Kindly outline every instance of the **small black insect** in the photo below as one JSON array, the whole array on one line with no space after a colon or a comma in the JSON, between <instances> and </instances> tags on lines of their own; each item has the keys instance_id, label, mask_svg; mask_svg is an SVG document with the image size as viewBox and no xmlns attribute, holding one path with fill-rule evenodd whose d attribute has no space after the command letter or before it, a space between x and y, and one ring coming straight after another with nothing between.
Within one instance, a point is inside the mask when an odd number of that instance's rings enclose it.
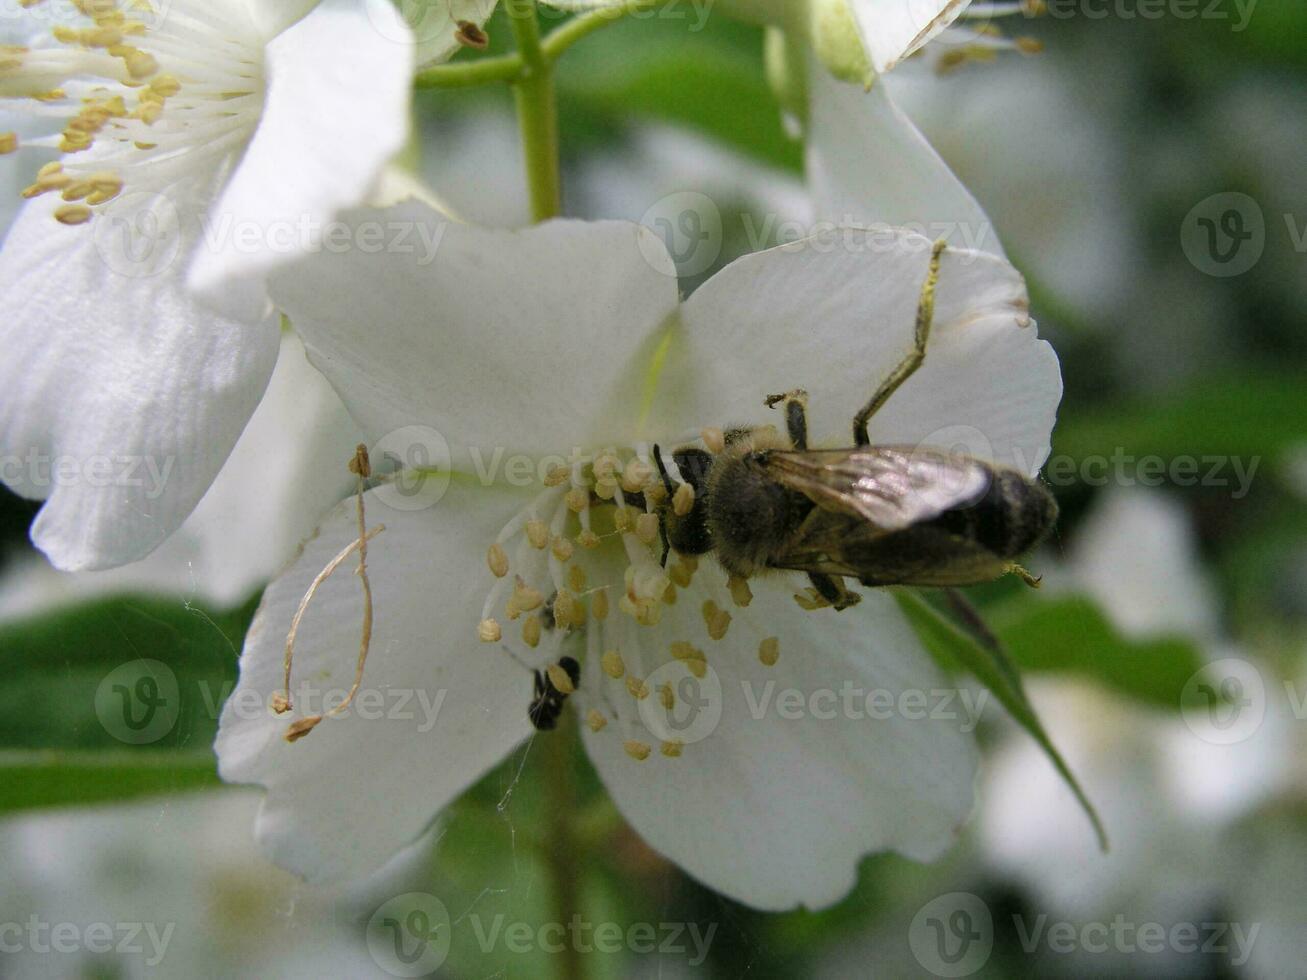
<instances>
[{"instance_id":1,"label":"small black insect","mask_svg":"<svg viewBox=\"0 0 1307 980\"><path fill-rule=\"evenodd\" d=\"M536 670L534 677L534 696L528 711L529 720L538 731L549 731L555 728L569 694L561 691L556 687L546 671ZM579 683L580 673L580 666L577 660L569 656L563 656L558 663L570 680L573 688Z\"/></svg>"}]
</instances>

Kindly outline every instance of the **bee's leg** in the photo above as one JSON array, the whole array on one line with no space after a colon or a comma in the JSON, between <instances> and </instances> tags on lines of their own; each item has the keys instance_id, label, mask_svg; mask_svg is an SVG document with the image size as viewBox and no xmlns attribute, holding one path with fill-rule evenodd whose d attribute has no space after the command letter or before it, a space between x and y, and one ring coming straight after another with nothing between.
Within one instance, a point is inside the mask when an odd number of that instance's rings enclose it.
<instances>
[{"instance_id":1,"label":"bee's leg","mask_svg":"<svg viewBox=\"0 0 1307 980\"><path fill-rule=\"evenodd\" d=\"M911 377L924 361L926 349L933 318L936 285L938 281L941 259L946 243L942 239L933 245L927 276L922 288L916 317L913 349L880 386L869 401L853 420L854 442L859 446L869 446L868 421L889 399L901 385Z\"/></svg>"},{"instance_id":2,"label":"bee's leg","mask_svg":"<svg viewBox=\"0 0 1307 980\"><path fill-rule=\"evenodd\" d=\"M1042 580L1042 576L1037 576L1032 573L1019 564L1013 563L1008 566L1007 571L1017 576L1027 585L1033 588L1040 588Z\"/></svg>"},{"instance_id":3,"label":"bee's leg","mask_svg":"<svg viewBox=\"0 0 1307 980\"><path fill-rule=\"evenodd\" d=\"M770 396L765 399L765 405L770 408L783 403L788 433L793 447L797 451L806 451L808 447L806 414L807 392L800 388L783 394Z\"/></svg>"},{"instance_id":4,"label":"bee's leg","mask_svg":"<svg viewBox=\"0 0 1307 980\"><path fill-rule=\"evenodd\" d=\"M671 549L670 541L665 520L659 519L659 532L663 550L660 563L660 567L665 569L668 561Z\"/></svg>"},{"instance_id":5,"label":"bee's leg","mask_svg":"<svg viewBox=\"0 0 1307 980\"><path fill-rule=\"evenodd\" d=\"M823 573L809 572L808 576L813 586L821 597L838 611L846 609L858 604L861 600L861 596L848 590L843 584L843 580Z\"/></svg>"},{"instance_id":6,"label":"bee's leg","mask_svg":"<svg viewBox=\"0 0 1307 980\"><path fill-rule=\"evenodd\" d=\"M665 466L662 456L660 446L656 444L652 448L652 453L656 466L669 499L674 495L676 489Z\"/></svg>"}]
</instances>

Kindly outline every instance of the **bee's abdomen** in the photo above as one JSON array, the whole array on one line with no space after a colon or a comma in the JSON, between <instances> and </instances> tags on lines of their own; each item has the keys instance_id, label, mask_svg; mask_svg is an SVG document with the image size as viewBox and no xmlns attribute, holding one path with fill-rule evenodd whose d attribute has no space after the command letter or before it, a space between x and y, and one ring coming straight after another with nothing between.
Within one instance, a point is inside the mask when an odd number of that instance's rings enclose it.
<instances>
[{"instance_id":1,"label":"bee's abdomen","mask_svg":"<svg viewBox=\"0 0 1307 980\"><path fill-rule=\"evenodd\" d=\"M926 524L974 541L1001 558L1014 559L1031 550L1047 535L1055 523L1058 511L1055 500L1043 484L1030 480L1013 470L995 468L988 490L978 501L966 507L948 511Z\"/></svg>"}]
</instances>

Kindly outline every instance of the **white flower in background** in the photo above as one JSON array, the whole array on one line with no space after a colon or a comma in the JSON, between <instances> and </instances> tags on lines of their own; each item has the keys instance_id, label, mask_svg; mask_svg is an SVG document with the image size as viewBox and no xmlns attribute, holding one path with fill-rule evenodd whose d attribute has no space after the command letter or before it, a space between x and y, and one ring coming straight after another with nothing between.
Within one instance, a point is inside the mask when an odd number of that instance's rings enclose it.
<instances>
[{"instance_id":1,"label":"white flower in background","mask_svg":"<svg viewBox=\"0 0 1307 980\"><path fill-rule=\"evenodd\" d=\"M823 51L822 37L835 38L847 33L836 14L826 16L827 33L814 35L816 55L805 74L807 124L806 165L817 217L841 223L905 225L959 246L1005 255L990 218L897 103L900 74L921 75L920 67L933 59L937 65L956 65L974 58L986 60L1003 50L1036 51L1034 41L1007 38L993 28L989 19L1030 12L1025 2L974 4L928 0L874 3L849 0L871 63L863 67L852 54L842 61ZM894 44L880 53L870 39L876 35L873 16L888 17L892 11L891 25L879 34L881 44ZM800 60L792 45L775 46L773 58ZM977 98L997 102L999 95L985 91L982 78ZM846 0L829 0L816 6L838 11ZM788 64L786 73L803 73L802 65ZM913 53L920 55L910 64L899 64ZM907 28L895 19L910 17Z\"/></svg>"},{"instance_id":2,"label":"white flower in background","mask_svg":"<svg viewBox=\"0 0 1307 980\"><path fill-rule=\"evenodd\" d=\"M1129 193L1133 183L1128 141L1109 124L1098 101L1104 93L1085 94L1086 61L1072 61L1079 53L1061 48L1045 57L1004 59L941 75L932 68L929 57L913 59L880 81L893 100L988 211L1013 255L1013 262L1033 281L1076 311L1092 311L1099 320L1123 319L1131 282L1143 266L1133 234ZM1099 60L1094 67L1112 70Z\"/></svg>"},{"instance_id":3,"label":"white flower in background","mask_svg":"<svg viewBox=\"0 0 1307 980\"><path fill-rule=\"evenodd\" d=\"M6 47L0 55L0 94L12 108L52 120L61 133L11 143L58 149L64 156L46 164L24 192L29 198L0 252L0 300L7 311L0 333L7 355L0 373L0 454L6 459L5 482L19 494L47 501L31 530L33 539L61 569L104 568L141 558L179 526L204 494L259 401L276 361L281 334L262 285L267 269L312 243L304 240L343 207L363 202L407 136L413 52L374 27L398 16L383 0L330 0L306 15L311 3L176 0L157 13L113 0L78 0L78 26L56 25L53 40Z\"/></svg>"},{"instance_id":4,"label":"white flower in background","mask_svg":"<svg viewBox=\"0 0 1307 980\"><path fill-rule=\"evenodd\" d=\"M982 845L991 868L1024 884L1042 909L1083 920L1108 921L1118 912L1135 921L1186 921L1217 907L1228 881L1227 850L1221 836L1275 793L1292 764L1294 723L1285 700L1272 689L1273 675L1262 666L1267 692L1265 717L1247 736L1226 745L1203 739L1179 715L1179 705L1169 711L1132 703L1085 682L1047 678L1030 682L1030 694L1053 739L1101 811L1112 840L1111 852L1101 854L1092 835L1068 827L1078 821L1078 803L1014 736L995 753L979 823ZM1118 628L1131 637L1188 636L1205 647L1212 659L1241 655L1216 637L1216 603L1202 572L1184 509L1161 492L1136 489L1110 490L1083 522L1066 568L1049 578L1053 589L1079 588L1091 594Z\"/></svg>"},{"instance_id":5,"label":"white flower in background","mask_svg":"<svg viewBox=\"0 0 1307 980\"><path fill-rule=\"evenodd\" d=\"M258 805L253 793L223 791L85 809L48 810L8 816L0 825L0 866L4 867L5 889L0 898L0 922L26 924L32 915L44 923L109 923L116 928L108 950L98 941L51 951L49 925L32 946L11 931L6 932L6 976L37 976L54 980L78 980L102 974L125 978L204 976L237 978L350 976L369 977L381 975L367 948L363 930L346 928L346 923L364 919L385 898L407 889L407 882L430 861L429 840L399 855L378 874L344 889L308 891L292 876L269 867L249 841L248 826Z\"/></svg>"},{"instance_id":6,"label":"white flower in background","mask_svg":"<svg viewBox=\"0 0 1307 980\"><path fill-rule=\"evenodd\" d=\"M537 669L562 682L560 654L581 661L569 703L585 721L584 744L617 804L647 841L710 886L762 908L828 905L849 890L861 855L886 848L925 860L946 848L970 810L976 747L957 722L934 718L791 718L749 708L770 680L776 689L930 691L947 685L886 593L869 593L853 611L805 610L793 598L807 583L784 574L730 582L713 559L658 561L658 517L644 511L659 494L648 447L719 438L712 427L774 423L763 397L806 386L814 442L847 444L852 416L908 348L931 243L906 233L840 232L737 260L681 302L670 257L650 230L622 222L553 222L517 233L448 226L434 265L401 255L322 255L276 274L273 293L369 438L424 424L448 442L453 471L443 495L426 510L387 508L395 489L381 486L365 495L372 521L387 525L367 549L376 614L365 688L443 698L434 728L352 712L321 723L307 739L285 742L288 717L234 707L269 702L282 689L284 647L292 616L313 577L356 536L352 503L335 511L291 568L270 586L245 646L239 687L225 709L217 746L223 778L268 788L257 832L276 861L315 880L364 871L419 834L437 812L534 732L528 716ZM1046 456L1061 385L1056 357L1029 320L1021 276L992 256L945 252L927 361L872 421L873 440L917 443L966 431L984 440L993 459L1036 469ZM327 579L298 628L294 670L320 692L350 687L362 607L352 575ZM681 739L666 720L692 711L681 692L696 680L720 683L719 720ZM439 215L417 204L353 217L434 223Z\"/></svg>"}]
</instances>

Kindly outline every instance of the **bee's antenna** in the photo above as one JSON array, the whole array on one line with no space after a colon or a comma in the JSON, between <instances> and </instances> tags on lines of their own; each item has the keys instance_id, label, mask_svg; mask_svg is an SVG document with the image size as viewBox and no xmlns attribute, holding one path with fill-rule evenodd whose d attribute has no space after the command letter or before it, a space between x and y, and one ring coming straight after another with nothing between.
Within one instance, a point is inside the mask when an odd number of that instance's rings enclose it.
<instances>
[{"instance_id":1,"label":"bee's antenna","mask_svg":"<svg viewBox=\"0 0 1307 980\"><path fill-rule=\"evenodd\" d=\"M669 497L674 496L676 489L669 475L662 458L660 446L655 444L652 450L654 459L663 484Z\"/></svg>"}]
</instances>

